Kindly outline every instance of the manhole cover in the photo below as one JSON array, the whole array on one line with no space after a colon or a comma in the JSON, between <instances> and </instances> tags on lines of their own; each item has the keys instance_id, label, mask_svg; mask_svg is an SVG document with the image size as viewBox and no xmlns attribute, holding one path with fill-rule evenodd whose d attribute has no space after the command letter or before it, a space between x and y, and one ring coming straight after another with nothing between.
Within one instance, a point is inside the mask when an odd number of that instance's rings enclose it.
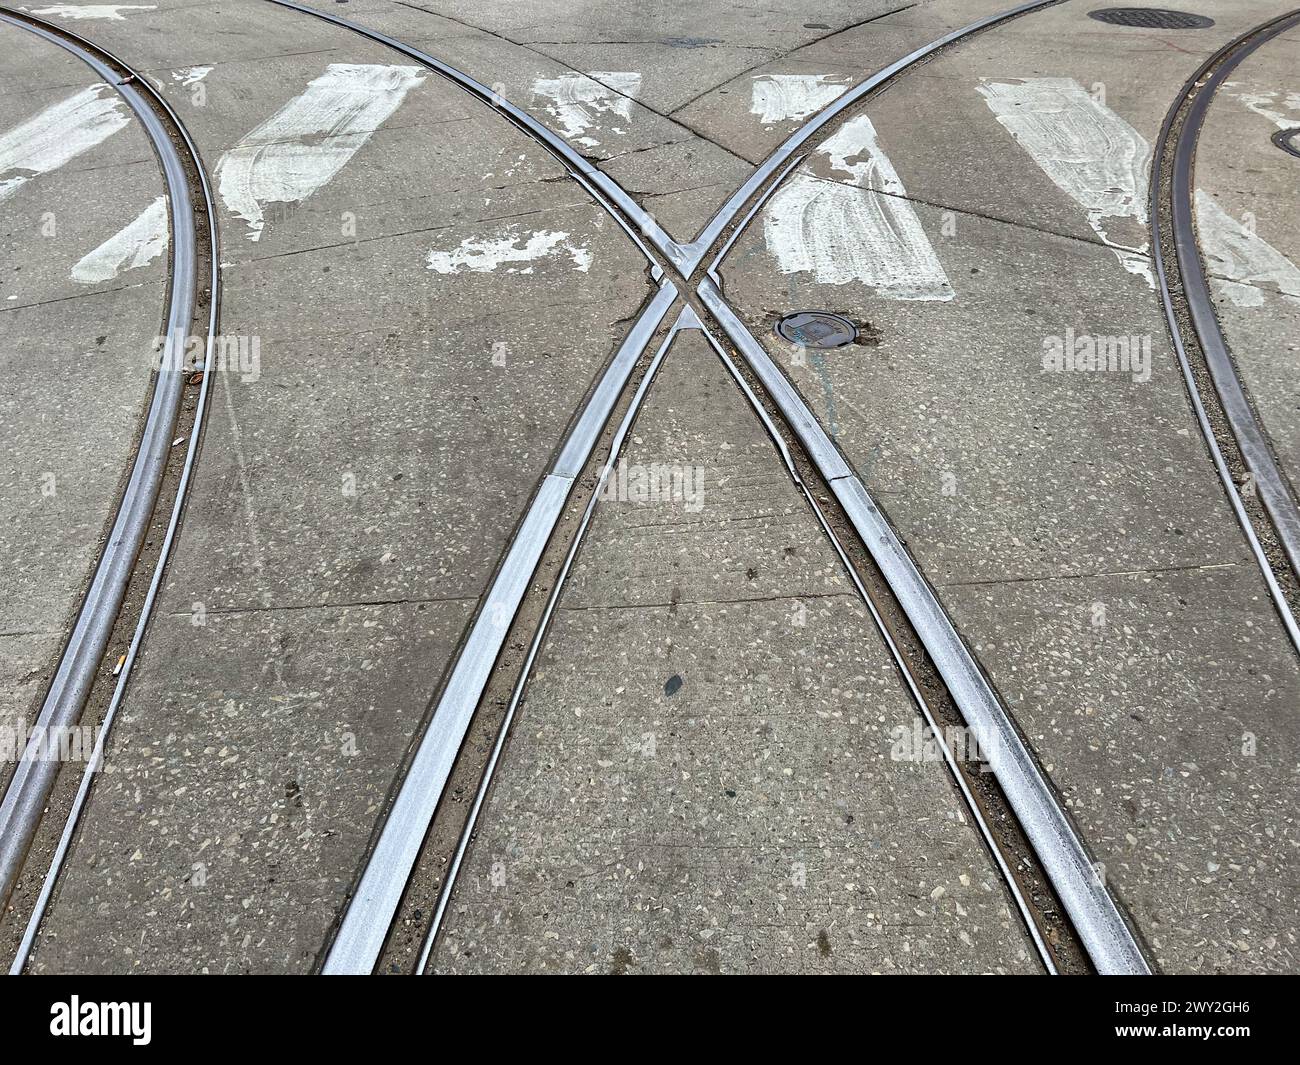
<instances>
[{"instance_id":1,"label":"manhole cover","mask_svg":"<svg viewBox=\"0 0 1300 1065\"><path fill-rule=\"evenodd\" d=\"M1129 27L1170 30L1207 28L1214 25L1214 19L1201 15L1175 10L1139 7L1125 7L1094 10L1088 13L1090 18L1110 24Z\"/></svg>"},{"instance_id":2,"label":"manhole cover","mask_svg":"<svg viewBox=\"0 0 1300 1065\"><path fill-rule=\"evenodd\" d=\"M805 346L825 349L843 347L857 339L857 330L853 322L844 316L824 311L800 311L782 317L776 324L776 333L788 341Z\"/></svg>"},{"instance_id":3,"label":"manhole cover","mask_svg":"<svg viewBox=\"0 0 1300 1065\"><path fill-rule=\"evenodd\" d=\"M1273 143L1278 147L1294 156L1300 157L1300 127L1276 131L1271 138Z\"/></svg>"}]
</instances>

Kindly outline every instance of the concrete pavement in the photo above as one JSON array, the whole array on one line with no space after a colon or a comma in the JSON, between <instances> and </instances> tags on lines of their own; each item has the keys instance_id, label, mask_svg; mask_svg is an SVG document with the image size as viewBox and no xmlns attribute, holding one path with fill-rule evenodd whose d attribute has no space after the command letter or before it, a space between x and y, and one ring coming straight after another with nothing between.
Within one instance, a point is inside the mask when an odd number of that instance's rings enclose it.
<instances>
[{"instance_id":1,"label":"concrete pavement","mask_svg":"<svg viewBox=\"0 0 1300 1065\"><path fill-rule=\"evenodd\" d=\"M478 101L398 54L305 14L255 0L161 1L66 23L149 73L195 136L217 195L228 363L218 368L200 463L159 607L30 967L33 972L308 972L318 965L409 748L565 428L651 290L645 257L549 155ZM1300 670L1205 452L1149 281L1144 154L1181 82L1214 48L1279 11L1275 2L1201 2L1214 28L1158 33L1103 25L1071 0L950 48L835 125L740 239L723 269L726 296L784 368L895 524L1021 725L1160 967L1176 972L1295 970L1295 757ZM844 571L735 385L697 331L676 340L622 458L703 479L690 499L602 501L527 692L432 958L435 971L1019 972L1039 969L1034 949L942 763L894 758L894 730L917 715ZM618 181L676 237L688 240L772 148L850 84L938 35L1009 6L984 0L779 6L608 3L322 0L316 5L425 48L526 109ZM123 470L146 381L130 360L161 321L166 239L149 212L162 187L146 141L126 127L49 174L0 170L22 184L1 200L0 318L10 485L2 713L15 717L38 696ZM1292 263L1298 252L1286 154L1271 144L1294 40L1257 54L1211 111L1197 177L1231 220L1245 217ZM1293 465L1292 292L1223 275L1223 323L1280 454ZM85 73L7 28L19 62L0 73L1 132L86 86ZM837 311L860 323L861 344L797 353L773 334L778 315L807 307ZM1080 341L1126 352L1116 371L1085 372L1045 362ZM14 944L44 868L31 868L0 930ZM39 496L32 472L71 469L69 495ZM55 237L37 232L48 201L60 217Z\"/></svg>"}]
</instances>

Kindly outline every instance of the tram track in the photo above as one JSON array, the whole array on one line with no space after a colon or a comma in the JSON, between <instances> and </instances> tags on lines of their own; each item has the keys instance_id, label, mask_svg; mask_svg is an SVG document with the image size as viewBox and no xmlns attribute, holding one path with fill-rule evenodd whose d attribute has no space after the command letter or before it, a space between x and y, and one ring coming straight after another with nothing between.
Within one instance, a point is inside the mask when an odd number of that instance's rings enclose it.
<instances>
[{"instance_id":1,"label":"tram track","mask_svg":"<svg viewBox=\"0 0 1300 1065\"><path fill-rule=\"evenodd\" d=\"M467 75L395 39L342 18L284 0L270 2L314 16L391 47L453 80L544 146L637 241L661 284L659 294L635 325L596 392L606 395L613 364L634 362L679 295L704 326L724 333L756 382L828 488L854 539L853 550L870 558L919 639L965 723L998 738L993 773L1096 972L1149 973L1149 964L1072 822L999 697L883 513L801 397L725 301L715 272L737 233L802 157L798 154L827 124L913 66L972 34L1060 1L1040 0L979 21L919 48L862 82L788 138L736 192L689 246L675 242L612 181L545 127ZM401 781L321 968L327 974L372 972L380 960L425 842L446 794L444 789L493 670L492 648L499 652L573 484L581 449L571 435L511 542L488 597L474 621L408 769ZM458 866L491 773L481 783L452 860ZM504 720L509 723L536 647L527 656ZM441 918L454 877L442 878L434 911ZM1055 968L1036 928L1033 935L1049 971ZM1013 880L1008 883L1024 915L1029 909ZM420 947L421 964L429 958L433 935ZM502 730L485 764L495 766ZM589 406L578 422L598 417ZM550 550L576 550L577 540ZM645 320L661 304L652 326Z\"/></svg>"},{"instance_id":2,"label":"tram track","mask_svg":"<svg viewBox=\"0 0 1300 1065\"><path fill-rule=\"evenodd\" d=\"M112 523L28 739L0 802L0 903L9 902L8 914L27 913L26 927L10 971L22 971L104 751L104 744L131 675L177 533L201 441L219 312L219 262L212 198L198 150L176 113L147 78L112 54L79 35L23 12L0 8L0 22L35 35L80 59L123 98L142 125L159 159L168 194L170 265L165 319L152 394ZM95 743L74 791L61 787L57 737L62 731L93 719L98 726ZM50 861L38 887L15 899L25 872L43 864L47 853ZM204 337L205 366L186 367L185 358L190 337ZM188 383L193 370L204 368L195 387Z\"/></svg>"},{"instance_id":3,"label":"tram track","mask_svg":"<svg viewBox=\"0 0 1300 1065\"><path fill-rule=\"evenodd\" d=\"M1300 510L1293 487L1281 469L1236 368L1216 312L1196 230L1194 164L1200 130L1214 94L1242 61L1263 45L1300 24L1300 11L1292 11L1246 32L1212 54L1185 83L1162 124L1152 163L1149 212L1153 229L1152 246L1160 298L1182 375L1211 459L1292 644L1300 653Z\"/></svg>"}]
</instances>

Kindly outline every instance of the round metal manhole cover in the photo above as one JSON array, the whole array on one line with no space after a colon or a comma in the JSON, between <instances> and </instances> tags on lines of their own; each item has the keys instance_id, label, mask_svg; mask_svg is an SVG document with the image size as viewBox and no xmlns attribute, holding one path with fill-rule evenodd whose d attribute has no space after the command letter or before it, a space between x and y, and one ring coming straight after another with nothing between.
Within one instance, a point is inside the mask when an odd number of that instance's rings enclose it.
<instances>
[{"instance_id":1,"label":"round metal manhole cover","mask_svg":"<svg viewBox=\"0 0 1300 1065\"><path fill-rule=\"evenodd\" d=\"M842 347L857 340L857 329L853 322L844 316L824 311L800 311L783 316L776 324L776 332L787 341L807 347L829 349Z\"/></svg>"},{"instance_id":2,"label":"round metal manhole cover","mask_svg":"<svg viewBox=\"0 0 1300 1065\"><path fill-rule=\"evenodd\" d=\"M1123 7L1094 10L1088 13L1088 17L1108 24L1140 28L1171 30L1208 28L1215 24L1212 18L1192 13L1166 9L1139 7Z\"/></svg>"},{"instance_id":3,"label":"round metal manhole cover","mask_svg":"<svg viewBox=\"0 0 1300 1065\"><path fill-rule=\"evenodd\" d=\"M1300 127L1280 130L1272 134L1271 140L1278 147L1296 157L1300 157Z\"/></svg>"}]
</instances>

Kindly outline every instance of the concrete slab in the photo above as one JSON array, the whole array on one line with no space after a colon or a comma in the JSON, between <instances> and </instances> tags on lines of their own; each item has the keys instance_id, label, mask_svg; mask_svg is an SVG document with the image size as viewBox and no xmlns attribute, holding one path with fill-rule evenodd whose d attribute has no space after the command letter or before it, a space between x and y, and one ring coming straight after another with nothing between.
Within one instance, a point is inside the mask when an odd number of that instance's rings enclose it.
<instances>
[{"instance_id":1,"label":"concrete slab","mask_svg":"<svg viewBox=\"0 0 1300 1065\"><path fill-rule=\"evenodd\" d=\"M430 694L429 662L445 659L469 613L470 603L407 604L208 615L204 626L170 610L157 620L78 839L47 920L31 969L36 972L307 973L341 904L398 762Z\"/></svg>"},{"instance_id":2,"label":"concrete slab","mask_svg":"<svg viewBox=\"0 0 1300 1065\"><path fill-rule=\"evenodd\" d=\"M1187 417L1185 394L1157 305L1142 279L1126 273L1110 251L1096 245L971 216L959 215L953 237L943 238L943 212L918 203L914 208L956 292L950 303L881 299L862 283L820 284L808 273L780 274L766 246L761 222L748 231L724 267L726 291L795 382L891 515L935 548L959 553L932 574L937 580L985 580L1001 574L1027 579L1097 571L1194 566L1248 557L1204 453L1204 444ZM1068 331L1090 336L1131 335L1150 338L1149 380L1137 381L1132 373L1048 373L1043 371L1044 343ZM811 354L801 366L772 329L781 313L819 306L870 324L873 343Z\"/></svg>"},{"instance_id":3,"label":"concrete slab","mask_svg":"<svg viewBox=\"0 0 1300 1065\"><path fill-rule=\"evenodd\" d=\"M130 286L155 288L168 277L170 254L165 186L156 162L146 159L139 162L78 169L62 168L43 177L5 203L0 219L0 312L79 297L85 294ZM109 242L161 198L159 228L151 231L155 239L133 239L122 241L115 252ZM157 310L154 335L162 329L162 307Z\"/></svg>"},{"instance_id":4,"label":"concrete slab","mask_svg":"<svg viewBox=\"0 0 1300 1065\"><path fill-rule=\"evenodd\" d=\"M899 972L1034 971L1033 952L941 763L890 761L891 728L910 728L915 714L869 617L737 387L699 334L680 335L633 430L625 456L631 471L657 464L703 471L702 493L649 503L601 502L514 727L447 915L432 967L438 972Z\"/></svg>"},{"instance_id":5,"label":"concrete slab","mask_svg":"<svg viewBox=\"0 0 1300 1065\"><path fill-rule=\"evenodd\" d=\"M376 249L392 251L388 241L359 246L365 257L344 250L260 261L247 277L231 269L226 328L262 335L260 378L248 381L232 372L222 380L194 504L206 516L189 530L193 549L177 558L173 579L217 609L254 605L367 602L476 595L485 580L601 360L622 339L618 324L599 316L633 311L644 285L625 257L618 276L577 273L569 262L538 263L535 274L431 276L427 289L418 262L429 241L406 237L399 245L409 266L370 269ZM393 294L376 308L352 303L335 316L324 294L304 301L301 317L276 321L267 290L308 293L313 282L337 297L377 282ZM489 309L531 300L536 313L525 319ZM589 231L602 241L620 240L607 229ZM391 279L408 277L400 291Z\"/></svg>"},{"instance_id":6,"label":"concrete slab","mask_svg":"<svg viewBox=\"0 0 1300 1065\"><path fill-rule=\"evenodd\" d=\"M946 586L939 589L962 631L969 636L1104 867L1103 873L1129 907L1162 969L1173 972L1293 973L1298 962L1295 833L1296 672L1267 621L1267 604L1246 564Z\"/></svg>"},{"instance_id":7,"label":"concrete slab","mask_svg":"<svg viewBox=\"0 0 1300 1065\"><path fill-rule=\"evenodd\" d=\"M94 75L84 63L62 48L42 40L34 34L7 24L0 25L0 45L6 57L5 68L0 73L0 99L12 95L19 96L35 92L80 88L94 80ZM0 115L4 115L10 103L0 104ZM52 20L57 25L72 25L67 22Z\"/></svg>"},{"instance_id":8,"label":"concrete slab","mask_svg":"<svg viewBox=\"0 0 1300 1065\"><path fill-rule=\"evenodd\" d=\"M77 298L0 312L0 324L7 341L0 359L0 387L4 408L4 510L8 517L0 550L6 560L6 594L0 607L0 629L57 628L71 611L95 555L130 457L134 431L149 390L152 341L159 331L165 295L158 284L96 293Z\"/></svg>"}]
</instances>

